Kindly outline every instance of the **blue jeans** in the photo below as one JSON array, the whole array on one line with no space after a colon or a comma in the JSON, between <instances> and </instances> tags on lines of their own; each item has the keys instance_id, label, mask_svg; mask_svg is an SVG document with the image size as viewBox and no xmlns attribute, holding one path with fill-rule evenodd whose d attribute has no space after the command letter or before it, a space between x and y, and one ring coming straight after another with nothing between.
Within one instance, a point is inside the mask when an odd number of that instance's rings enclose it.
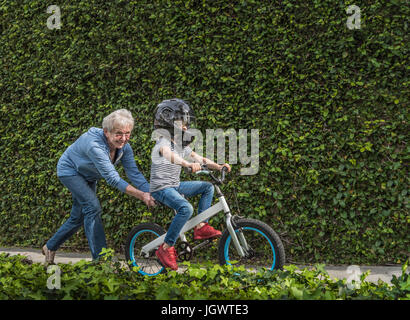
<instances>
[{"instance_id":1,"label":"blue jeans","mask_svg":"<svg viewBox=\"0 0 410 320\"><path fill-rule=\"evenodd\" d=\"M83 225L86 237L87 238L93 259L97 259L102 249L107 247L105 235L101 217L101 208L100 203L96 195L96 181L87 181L80 175L68 176L59 177L60 181L68 188L72 195L73 200L73 204L69 218L58 230L54 235L47 243L47 248L52 251L55 251Z\"/></svg>"},{"instance_id":2,"label":"blue jeans","mask_svg":"<svg viewBox=\"0 0 410 320\"><path fill-rule=\"evenodd\" d=\"M196 181L189 181L185 182L181 182L179 187L171 187L154 192L151 194L154 199L177 211L177 213L171 224L164 240L168 245L173 246L178 238L180 232L193 213L193 207L182 195L188 198L197 195L201 195L198 206L198 214L199 214L210 207L212 203L214 191L214 187L210 182Z\"/></svg>"}]
</instances>

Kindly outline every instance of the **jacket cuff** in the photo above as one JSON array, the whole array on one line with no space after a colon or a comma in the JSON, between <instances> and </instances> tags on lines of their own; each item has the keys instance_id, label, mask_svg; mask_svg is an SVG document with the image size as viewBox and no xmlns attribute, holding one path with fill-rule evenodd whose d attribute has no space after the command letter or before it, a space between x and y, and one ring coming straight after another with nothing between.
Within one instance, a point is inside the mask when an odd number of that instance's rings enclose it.
<instances>
[{"instance_id":1,"label":"jacket cuff","mask_svg":"<svg viewBox=\"0 0 410 320\"><path fill-rule=\"evenodd\" d=\"M117 188L122 192L125 193L125 191L126 187L130 184L125 181L126 180L121 179L118 184Z\"/></svg>"}]
</instances>

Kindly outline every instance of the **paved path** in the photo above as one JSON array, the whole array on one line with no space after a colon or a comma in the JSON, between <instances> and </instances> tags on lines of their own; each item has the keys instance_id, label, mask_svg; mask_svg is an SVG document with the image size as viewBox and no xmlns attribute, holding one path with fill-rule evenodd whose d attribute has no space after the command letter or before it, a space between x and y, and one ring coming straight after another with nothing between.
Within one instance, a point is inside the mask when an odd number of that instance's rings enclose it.
<instances>
[{"instance_id":1,"label":"paved path","mask_svg":"<svg viewBox=\"0 0 410 320\"><path fill-rule=\"evenodd\" d=\"M370 274L366 277L366 281L377 283L379 279L385 282L390 283L393 275L399 276L402 274L400 265L388 266L333 266L329 265L324 268L327 271L331 278L342 279L352 278L353 274L357 270L363 273L370 270ZM25 248L0 248L0 253L4 252L13 255L19 254L27 257L34 262L40 263L44 263L44 257L41 252L41 249ZM65 252L60 250L56 252L55 263L76 263L82 260L92 261L91 253L77 253ZM307 266L297 265L301 269ZM125 258L120 256L120 260Z\"/></svg>"}]
</instances>

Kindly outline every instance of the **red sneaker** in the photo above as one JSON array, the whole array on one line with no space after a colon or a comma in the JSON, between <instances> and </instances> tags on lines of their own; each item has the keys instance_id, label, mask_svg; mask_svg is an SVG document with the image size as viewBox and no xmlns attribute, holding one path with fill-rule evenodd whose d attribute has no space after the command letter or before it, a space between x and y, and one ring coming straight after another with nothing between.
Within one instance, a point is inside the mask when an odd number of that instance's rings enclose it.
<instances>
[{"instance_id":1,"label":"red sneaker","mask_svg":"<svg viewBox=\"0 0 410 320\"><path fill-rule=\"evenodd\" d=\"M211 238L220 237L222 233L221 232L221 231L215 229L207 223L205 223L205 225L200 228L195 228L194 231L194 240L210 239Z\"/></svg>"},{"instance_id":2,"label":"red sneaker","mask_svg":"<svg viewBox=\"0 0 410 320\"><path fill-rule=\"evenodd\" d=\"M170 268L173 270L177 270L178 266L176 260L177 255L176 252L175 248L173 246L166 249L163 248L164 244L163 243L155 253L158 258L165 268Z\"/></svg>"}]
</instances>

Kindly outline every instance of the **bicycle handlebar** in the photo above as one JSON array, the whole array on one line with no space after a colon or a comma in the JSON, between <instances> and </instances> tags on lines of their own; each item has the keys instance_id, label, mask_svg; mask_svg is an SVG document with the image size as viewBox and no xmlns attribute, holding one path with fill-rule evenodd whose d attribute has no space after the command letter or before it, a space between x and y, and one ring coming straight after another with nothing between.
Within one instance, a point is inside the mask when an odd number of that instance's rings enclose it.
<instances>
[{"instance_id":1,"label":"bicycle handlebar","mask_svg":"<svg viewBox=\"0 0 410 320\"><path fill-rule=\"evenodd\" d=\"M209 170L206 164L201 164L201 170L196 172L195 174L200 174L202 173L207 174L218 184L222 184L225 179L226 171L227 173L228 168L224 166L221 170L221 177L219 178L215 177ZM192 173L192 169L190 168L185 168L188 173Z\"/></svg>"}]
</instances>

